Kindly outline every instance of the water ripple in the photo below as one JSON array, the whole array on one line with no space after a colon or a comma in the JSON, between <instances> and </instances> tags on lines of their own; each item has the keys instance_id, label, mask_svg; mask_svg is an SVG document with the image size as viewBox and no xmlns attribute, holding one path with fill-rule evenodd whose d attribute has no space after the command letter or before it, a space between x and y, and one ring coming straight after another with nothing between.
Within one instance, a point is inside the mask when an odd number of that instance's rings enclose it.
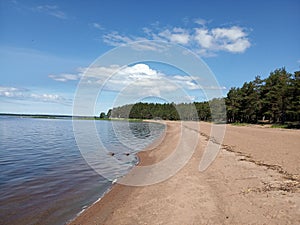
<instances>
[{"instance_id":1,"label":"water ripple","mask_svg":"<svg viewBox=\"0 0 300 225\"><path fill-rule=\"evenodd\" d=\"M93 203L111 186L111 182L98 175L87 164L82 157L77 147L72 128L72 121L68 120L25 119L11 117L0 117L0 224L63 224L72 218L85 207ZM128 123L118 122L101 121L97 121L96 125L99 135L105 147L115 153L114 157L122 163L121 168L112 168L111 165L107 165L104 159L99 161L102 169L118 177L123 175L136 163L135 153L141 150L163 133L164 125L154 125L149 129L149 123Z\"/></svg>"}]
</instances>

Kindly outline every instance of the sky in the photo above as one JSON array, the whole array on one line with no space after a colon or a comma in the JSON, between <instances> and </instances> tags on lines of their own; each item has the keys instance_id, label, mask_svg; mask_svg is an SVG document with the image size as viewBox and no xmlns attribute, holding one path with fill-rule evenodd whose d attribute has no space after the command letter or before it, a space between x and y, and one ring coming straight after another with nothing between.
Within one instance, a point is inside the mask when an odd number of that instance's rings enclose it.
<instances>
[{"instance_id":1,"label":"sky","mask_svg":"<svg viewBox=\"0 0 300 225\"><path fill-rule=\"evenodd\" d=\"M81 99L88 99L85 104L93 104L93 110L96 115L113 107L143 100L147 101L182 102L208 100L210 90L219 91L224 97L231 87L238 87L254 79L258 75L265 79L271 71L283 67L292 73L300 69L300 4L299 0L267 1L168 1L117 1L113 0L89 1L36 1L0 0L0 113L64 114L71 116L74 112L74 100L79 93L88 95ZM118 50L137 42L133 51L127 53L134 58L146 52L158 58L162 55L178 54L166 52L169 46L189 51L208 67L216 81L215 85L206 85L203 71L188 73L182 70L181 59L177 65L145 60L124 64L120 58L124 56ZM86 89L96 90L91 97L87 91L83 92L77 91L84 83L94 84ZM103 61L109 54L113 56L108 63ZM178 58L185 57L183 53Z\"/></svg>"}]
</instances>

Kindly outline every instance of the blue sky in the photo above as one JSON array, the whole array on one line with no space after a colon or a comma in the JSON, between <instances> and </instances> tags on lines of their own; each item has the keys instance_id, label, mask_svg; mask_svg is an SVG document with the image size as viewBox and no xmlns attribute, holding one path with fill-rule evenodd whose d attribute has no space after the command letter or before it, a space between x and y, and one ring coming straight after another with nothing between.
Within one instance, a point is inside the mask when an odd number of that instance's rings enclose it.
<instances>
[{"instance_id":1,"label":"blue sky","mask_svg":"<svg viewBox=\"0 0 300 225\"><path fill-rule=\"evenodd\" d=\"M100 56L118 46L141 40L151 40L162 41L182 46L194 52L207 64L214 74L224 95L232 86L240 86L246 81L251 81L257 74L266 77L273 70L284 66L290 72L300 70L300 2L296 0L271 1L120 1L17 1L1 0L0 8L0 113L34 113L57 114L72 114L73 99L80 79L89 66ZM203 101L203 93L193 86L194 82L178 69L157 63L142 62L137 65L127 65L107 86L106 90L101 95L94 112L106 111L111 107L120 89L112 85L119 82L123 85L136 79L148 79L153 76L159 84L152 81L147 83L148 86L139 85L135 91L144 91L152 96L160 95L159 89L167 86L160 79L170 77L185 88L192 100ZM96 71L110 71L110 64L106 67ZM112 62L112 66L118 67Z\"/></svg>"}]
</instances>

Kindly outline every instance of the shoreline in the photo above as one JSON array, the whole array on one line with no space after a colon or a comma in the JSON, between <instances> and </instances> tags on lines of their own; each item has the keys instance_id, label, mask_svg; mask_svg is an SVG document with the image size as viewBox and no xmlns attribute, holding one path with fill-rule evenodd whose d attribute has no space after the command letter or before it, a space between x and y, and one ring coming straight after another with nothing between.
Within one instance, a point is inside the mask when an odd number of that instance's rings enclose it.
<instances>
[{"instance_id":1,"label":"shoreline","mask_svg":"<svg viewBox=\"0 0 300 225\"><path fill-rule=\"evenodd\" d=\"M67 222L68 225L83 224L83 223L76 221L85 216L84 213L85 213L90 210L90 211L94 210L93 207L97 204L98 204L97 208L102 207L109 202L115 198L112 196L116 196L120 193L129 193L131 187L117 183L114 183L108 191L104 193L102 197L101 197L97 200L91 205L84 209L73 219ZM138 161L133 168L137 166L144 166L152 163L150 163L151 160L153 164L153 157L150 156L150 152L154 150L157 145L161 144L166 135L167 130L168 128L168 124L164 121L159 121L145 120L142 122L156 123L160 123L165 125L165 130L161 136L143 150L142 150L136 154ZM181 121L177 121L178 124ZM124 175L127 176L128 174Z\"/></svg>"},{"instance_id":2,"label":"shoreline","mask_svg":"<svg viewBox=\"0 0 300 225\"><path fill-rule=\"evenodd\" d=\"M141 161L141 157L146 157L146 155L141 152L146 151L150 151L160 144L161 142L165 137L167 128L167 124L163 121L155 120L143 120L143 122L154 123L159 123L165 125L165 129L161 136L157 138L157 139L144 149L135 154L135 156L137 159L137 161L131 170L135 167L139 165L139 166L143 166ZM76 221L77 218L81 216L81 215L92 207L99 202L109 193L113 190L116 185L121 185L116 182L117 181L112 181L111 187L105 191L101 197L100 197L94 202L91 205L84 208L73 218L65 223L68 225L71 224ZM127 172L130 173L130 172L131 171ZM126 173L125 177L127 175ZM122 178L123 177L119 178L122 179Z\"/></svg>"},{"instance_id":3,"label":"shoreline","mask_svg":"<svg viewBox=\"0 0 300 225\"><path fill-rule=\"evenodd\" d=\"M249 143L242 144L235 140L236 135L248 135L257 135L257 130L251 128L229 127L224 139L225 148L229 144L240 144L234 147L233 151L229 151L223 147L216 160L205 172L201 173L196 169L207 141L202 134L196 151L188 164L175 175L167 180L158 184L142 187L125 186L117 183L113 185L109 192L69 223L70 225L81 224L195 224L221 224L252 223L277 222L286 223L290 222L299 223L300 191L298 172L295 180L289 179L274 169L264 167L278 158L285 158L288 162L291 158L279 152L278 143L274 143L271 147L276 148L275 153L279 156L269 159L257 153L264 147L261 142L260 138L257 143L252 144L253 149L247 149ZM164 139L149 149L137 153L140 166L149 165L160 161L167 157L173 151L172 146L176 146L178 136L180 132L179 126L180 122L173 122L167 121ZM276 131L272 129L265 133L266 129L256 128L261 130L269 143L270 139L276 142L276 135L283 135L287 138L297 138L292 141L296 141L300 136L300 132L290 132L294 135L287 135L287 131ZM284 162L282 166L284 171L297 172L299 167L294 164L288 168ZM209 124L200 123L204 133L209 134ZM252 163L247 157L245 150L251 151ZM282 210L286 213L284 217L278 216ZM241 129L248 129L245 134L241 134ZM266 162L258 166L255 161ZM290 151L293 155L296 149L288 149ZM288 145L288 139L286 143L289 148L293 148L293 145ZM273 213L268 212L271 205ZM299 146L299 141L294 144ZM273 152L267 152L270 156ZM243 152L244 156L238 153ZM260 145L260 149L255 148ZM299 157L295 161L299 161Z\"/></svg>"}]
</instances>

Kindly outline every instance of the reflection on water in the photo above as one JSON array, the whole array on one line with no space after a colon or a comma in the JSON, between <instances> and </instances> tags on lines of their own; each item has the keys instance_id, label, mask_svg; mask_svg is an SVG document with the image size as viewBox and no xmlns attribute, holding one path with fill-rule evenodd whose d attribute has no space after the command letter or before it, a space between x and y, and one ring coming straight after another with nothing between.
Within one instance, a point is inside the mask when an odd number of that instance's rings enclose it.
<instances>
[{"instance_id":1,"label":"reflection on water","mask_svg":"<svg viewBox=\"0 0 300 225\"><path fill-rule=\"evenodd\" d=\"M86 206L91 204L104 194L111 185L111 182L100 176L92 170L82 157L75 141L71 120L54 120L7 117L0 117L0 220L0 224L63 224L72 218ZM126 173L136 161L134 154L150 143L163 132L164 126L159 124L150 126L145 123L130 123L120 122L96 121L97 130L104 145L110 151L115 153L113 157L122 162L122 168ZM111 168L104 159L98 158L99 163L104 171L120 176L117 168ZM81 124L84 128L84 120Z\"/></svg>"},{"instance_id":2,"label":"reflection on water","mask_svg":"<svg viewBox=\"0 0 300 225\"><path fill-rule=\"evenodd\" d=\"M150 132L149 123L139 123L141 124L135 123L129 123L130 130L134 136L141 139L145 139L149 137L150 136Z\"/></svg>"}]
</instances>

